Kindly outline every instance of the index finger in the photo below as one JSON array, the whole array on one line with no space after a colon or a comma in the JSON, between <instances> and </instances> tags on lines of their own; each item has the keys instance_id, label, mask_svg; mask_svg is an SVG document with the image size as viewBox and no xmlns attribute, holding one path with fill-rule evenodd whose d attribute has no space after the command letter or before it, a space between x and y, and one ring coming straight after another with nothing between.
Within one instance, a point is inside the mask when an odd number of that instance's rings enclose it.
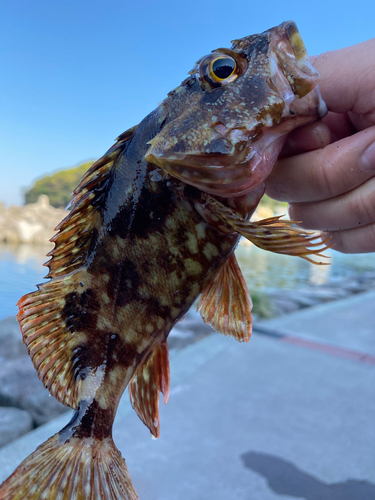
<instances>
[{"instance_id":1,"label":"index finger","mask_svg":"<svg viewBox=\"0 0 375 500\"><path fill-rule=\"evenodd\" d=\"M374 126L326 146L325 148L278 160L271 174L266 183L266 191L268 195L277 200L292 202L309 202L323 200L337 196L355 188L375 175L375 126Z\"/></svg>"}]
</instances>

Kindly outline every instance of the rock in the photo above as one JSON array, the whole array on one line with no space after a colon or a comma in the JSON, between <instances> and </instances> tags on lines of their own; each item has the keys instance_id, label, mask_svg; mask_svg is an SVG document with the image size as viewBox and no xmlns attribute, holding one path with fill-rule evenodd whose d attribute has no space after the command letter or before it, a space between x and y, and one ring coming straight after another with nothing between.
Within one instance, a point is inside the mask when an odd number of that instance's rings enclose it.
<instances>
[{"instance_id":1,"label":"rock","mask_svg":"<svg viewBox=\"0 0 375 500\"><path fill-rule=\"evenodd\" d=\"M298 303L300 307L310 307L320 304L318 303L326 302L343 298L348 295L349 291L340 287L335 287L335 288L324 286L313 286L309 287L304 287L296 290L292 290L287 292L285 298L289 299Z\"/></svg>"},{"instance_id":2,"label":"rock","mask_svg":"<svg viewBox=\"0 0 375 500\"><path fill-rule=\"evenodd\" d=\"M362 284L355 280L352 280L352 281L341 284L341 288L349 293L355 294L358 293L362 293L368 291L370 287L370 283Z\"/></svg>"},{"instance_id":3,"label":"rock","mask_svg":"<svg viewBox=\"0 0 375 500\"><path fill-rule=\"evenodd\" d=\"M357 279L358 284L374 288L375 286L375 273L368 271L358 276Z\"/></svg>"},{"instance_id":4,"label":"rock","mask_svg":"<svg viewBox=\"0 0 375 500\"><path fill-rule=\"evenodd\" d=\"M193 304L191 308L183 319L174 326L168 338L168 344L170 349L181 349L192 343L196 342L209 335L216 333L214 329L203 322L200 313L196 309L196 304Z\"/></svg>"},{"instance_id":5,"label":"rock","mask_svg":"<svg viewBox=\"0 0 375 500\"><path fill-rule=\"evenodd\" d=\"M297 311L299 309L299 305L295 302L282 297L274 297L276 298L272 298L272 311L274 316L276 316L293 312Z\"/></svg>"},{"instance_id":6,"label":"rock","mask_svg":"<svg viewBox=\"0 0 375 500\"><path fill-rule=\"evenodd\" d=\"M0 407L0 447L1 447L28 432L33 429L33 422L30 414L26 411L21 410L17 408L9 407Z\"/></svg>"},{"instance_id":7,"label":"rock","mask_svg":"<svg viewBox=\"0 0 375 500\"><path fill-rule=\"evenodd\" d=\"M308 289L308 293L310 297L315 299L321 302L326 302L339 299L344 298L348 295L347 291L343 289L338 287L333 289L334 288L318 287L312 287ZM301 290L298 292L302 294L306 290Z\"/></svg>"},{"instance_id":8,"label":"rock","mask_svg":"<svg viewBox=\"0 0 375 500\"><path fill-rule=\"evenodd\" d=\"M30 359L27 355L15 359L3 362L0 367L0 406L9 406L18 408L29 412L35 426L42 425L67 410L67 408L55 400L43 386L37 375Z\"/></svg>"},{"instance_id":9,"label":"rock","mask_svg":"<svg viewBox=\"0 0 375 500\"><path fill-rule=\"evenodd\" d=\"M25 243L42 244L47 242L54 234L54 229L57 225L67 214L65 210L55 208L50 206L48 196L44 195L40 195L36 203L28 204L24 206L11 206L8 208L1 207L0 212L0 242L13 243Z\"/></svg>"},{"instance_id":10,"label":"rock","mask_svg":"<svg viewBox=\"0 0 375 500\"><path fill-rule=\"evenodd\" d=\"M293 312L299 308L312 307L322 303L342 299L351 294L365 292L375 287L375 273L368 272L363 275L356 276L356 279L352 278L333 277L326 283L319 285L303 286L293 290L269 289L268 294L273 304L273 316Z\"/></svg>"},{"instance_id":11,"label":"rock","mask_svg":"<svg viewBox=\"0 0 375 500\"><path fill-rule=\"evenodd\" d=\"M18 358L16 357L27 355L27 350L25 345L23 344L22 337L18 322L14 316L12 316L0 321L0 357L7 359Z\"/></svg>"},{"instance_id":12,"label":"rock","mask_svg":"<svg viewBox=\"0 0 375 500\"><path fill-rule=\"evenodd\" d=\"M20 239L24 243L28 243L33 241L35 237L39 233L43 231L43 225L39 223L31 223L25 220L16 221L16 226Z\"/></svg>"},{"instance_id":13,"label":"rock","mask_svg":"<svg viewBox=\"0 0 375 500\"><path fill-rule=\"evenodd\" d=\"M308 293L298 290L296 291L289 291L282 296L283 300L289 301L293 302L297 304L299 308L310 307L314 306L319 304L320 301L315 297L311 297Z\"/></svg>"}]
</instances>

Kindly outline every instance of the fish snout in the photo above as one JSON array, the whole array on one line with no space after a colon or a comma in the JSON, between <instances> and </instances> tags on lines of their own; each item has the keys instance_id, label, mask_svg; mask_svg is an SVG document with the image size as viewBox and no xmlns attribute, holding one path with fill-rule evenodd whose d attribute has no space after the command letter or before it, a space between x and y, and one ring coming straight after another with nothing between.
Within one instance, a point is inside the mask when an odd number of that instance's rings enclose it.
<instances>
[{"instance_id":1,"label":"fish snout","mask_svg":"<svg viewBox=\"0 0 375 500\"><path fill-rule=\"evenodd\" d=\"M305 45L295 22L291 21L286 21L275 29L270 31L270 48L273 55L273 63L272 80L283 99L285 103L285 107L283 117L292 116L294 122L301 124L318 119L322 119L328 112L326 104L322 98L318 85L320 74L313 66L310 61Z\"/></svg>"},{"instance_id":2,"label":"fish snout","mask_svg":"<svg viewBox=\"0 0 375 500\"><path fill-rule=\"evenodd\" d=\"M318 83L320 76L319 72L314 68L310 62L306 48L296 24L292 21L288 21L279 26L275 30L270 32L270 47L278 62L279 71L282 71L289 84L294 95L301 98L308 94Z\"/></svg>"}]
</instances>

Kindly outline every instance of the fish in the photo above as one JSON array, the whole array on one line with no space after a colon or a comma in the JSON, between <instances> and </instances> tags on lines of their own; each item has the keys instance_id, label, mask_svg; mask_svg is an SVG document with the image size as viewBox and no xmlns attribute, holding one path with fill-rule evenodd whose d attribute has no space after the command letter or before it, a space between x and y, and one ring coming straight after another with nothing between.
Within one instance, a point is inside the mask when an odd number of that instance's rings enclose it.
<instances>
[{"instance_id":1,"label":"fish","mask_svg":"<svg viewBox=\"0 0 375 500\"><path fill-rule=\"evenodd\" d=\"M137 500L137 496L126 463L112 438L112 427L120 399L126 387L135 411L154 437L160 436L159 407L160 394L168 402L171 383L167 337L173 326L182 319L197 298L203 320L219 332L242 342L248 342L252 333L251 298L234 253L241 235L267 251L296 256L315 262L329 245L326 239L295 227L293 222L274 217L255 222L250 219L265 191L265 182L291 130L323 117L328 112L318 88L319 74L310 63L305 46L295 22L289 21L262 33L234 40L230 49L220 48L201 58L181 84L171 92L161 104L137 125L120 135L113 146L86 172L74 192L68 216L57 226L53 249L49 254L47 281L19 300L18 318L24 342L42 383L57 400L74 410L71 420L64 428L39 446L0 487L0 500L91 500Z\"/></svg>"}]
</instances>

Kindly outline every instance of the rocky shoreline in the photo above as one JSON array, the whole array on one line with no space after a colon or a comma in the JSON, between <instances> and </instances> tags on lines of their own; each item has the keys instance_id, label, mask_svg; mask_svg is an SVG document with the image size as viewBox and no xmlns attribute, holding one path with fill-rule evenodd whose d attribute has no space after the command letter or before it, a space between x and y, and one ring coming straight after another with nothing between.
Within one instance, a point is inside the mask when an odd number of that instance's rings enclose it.
<instances>
[{"instance_id":1,"label":"rocky shoreline","mask_svg":"<svg viewBox=\"0 0 375 500\"><path fill-rule=\"evenodd\" d=\"M23 343L17 319L13 316L0 321L0 447L14 440L33 429L47 422L68 409L51 397L38 378L37 374L27 353L27 349Z\"/></svg>"},{"instance_id":2,"label":"rocky shoreline","mask_svg":"<svg viewBox=\"0 0 375 500\"><path fill-rule=\"evenodd\" d=\"M22 435L54 418L64 412L69 410L54 399L42 385L36 374L21 338L19 327L15 317L9 317L0 322L0 447L16 439ZM352 278L343 278L331 280L324 284L307 286L302 287L296 290L269 290L267 294L270 313L269 318L297 311L305 308L348 297L375 289L375 272L367 272ZM193 306L184 319L174 327L168 339L170 350L182 349L208 335L215 333L211 328L203 323L198 313ZM261 319L255 315L254 321L260 323Z\"/></svg>"},{"instance_id":3,"label":"rocky shoreline","mask_svg":"<svg viewBox=\"0 0 375 500\"><path fill-rule=\"evenodd\" d=\"M293 290L269 290L267 294L272 304L272 317L290 313L305 308L336 300L343 299L355 294L363 293L375 289L375 272L368 271L354 277L344 278L330 278L325 284L306 285Z\"/></svg>"},{"instance_id":4,"label":"rocky shoreline","mask_svg":"<svg viewBox=\"0 0 375 500\"><path fill-rule=\"evenodd\" d=\"M36 203L32 203L22 206L11 206L7 208L4 204L0 203L0 243L17 244L24 243L39 244L46 244L55 233L54 229L64 217L69 213L65 210L52 207L49 203L49 199L47 195L40 195Z\"/></svg>"}]
</instances>

